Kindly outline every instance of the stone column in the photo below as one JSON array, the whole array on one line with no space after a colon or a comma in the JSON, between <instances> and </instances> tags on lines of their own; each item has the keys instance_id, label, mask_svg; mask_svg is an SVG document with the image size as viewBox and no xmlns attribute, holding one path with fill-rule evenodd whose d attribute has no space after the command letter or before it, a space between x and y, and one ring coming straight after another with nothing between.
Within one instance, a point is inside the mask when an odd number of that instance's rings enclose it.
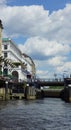
<instances>
[{"instance_id":1,"label":"stone column","mask_svg":"<svg viewBox=\"0 0 71 130\"><path fill-rule=\"evenodd\" d=\"M69 87L69 102L71 102L71 84Z\"/></svg>"},{"instance_id":2,"label":"stone column","mask_svg":"<svg viewBox=\"0 0 71 130\"><path fill-rule=\"evenodd\" d=\"M6 81L5 84L5 100L8 100L8 81Z\"/></svg>"}]
</instances>

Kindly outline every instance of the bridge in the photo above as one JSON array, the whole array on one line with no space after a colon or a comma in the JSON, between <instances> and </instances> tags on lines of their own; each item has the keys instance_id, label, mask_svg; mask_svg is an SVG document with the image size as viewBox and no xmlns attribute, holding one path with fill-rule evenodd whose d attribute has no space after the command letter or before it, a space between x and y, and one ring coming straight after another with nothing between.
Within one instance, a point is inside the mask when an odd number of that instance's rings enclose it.
<instances>
[{"instance_id":1,"label":"bridge","mask_svg":"<svg viewBox=\"0 0 71 130\"><path fill-rule=\"evenodd\" d=\"M40 86L64 86L64 80L62 79L36 79L36 83Z\"/></svg>"}]
</instances>

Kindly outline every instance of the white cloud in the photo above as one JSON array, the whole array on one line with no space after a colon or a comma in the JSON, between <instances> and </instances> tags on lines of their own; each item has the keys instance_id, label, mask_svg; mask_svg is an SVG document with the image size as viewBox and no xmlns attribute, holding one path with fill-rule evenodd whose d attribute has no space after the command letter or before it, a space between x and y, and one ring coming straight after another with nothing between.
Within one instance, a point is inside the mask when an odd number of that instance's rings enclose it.
<instances>
[{"instance_id":1,"label":"white cloud","mask_svg":"<svg viewBox=\"0 0 71 130\"><path fill-rule=\"evenodd\" d=\"M34 5L32 6L12 6L14 7L8 6L6 4L7 0L0 0L0 6L1 4L0 13L0 19L2 19L4 30L3 35L6 36L11 37L15 37L22 36L27 38L25 44L19 44L19 48L23 51L21 52L25 52L31 56L32 56L32 58L36 59L36 65L38 60L38 64L39 63L37 72L39 72L39 74L42 68L42 73L43 72L44 74L45 72L43 68L47 69L47 72L54 71L58 71L58 72L64 69L65 66L67 69L70 68L70 63L67 59L71 50L71 11L71 4L67 4L65 8L57 11L55 11L50 14L49 15L49 11L44 9L43 6ZM51 69L49 68L52 67ZM42 64L41 62L42 60Z\"/></svg>"},{"instance_id":2,"label":"white cloud","mask_svg":"<svg viewBox=\"0 0 71 130\"><path fill-rule=\"evenodd\" d=\"M65 62L62 67L61 65L60 68L58 65L57 69L57 72L62 73L66 72L67 74L71 74L71 62L69 61L67 62Z\"/></svg>"},{"instance_id":3,"label":"white cloud","mask_svg":"<svg viewBox=\"0 0 71 130\"><path fill-rule=\"evenodd\" d=\"M34 5L30 6L24 6L20 7L22 6L18 7L19 6L12 7L8 6L1 9L0 17L2 18L6 31L7 29L6 33L9 35L20 35L31 36L42 35L43 33L44 31L45 33L46 26L44 26L48 23L49 23L48 11L45 11L43 7L41 6L37 6Z\"/></svg>"},{"instance_id":4,"label":"white cloud","mask_svg":"<svg viewBox=\"0 0 71 130\"><path fill-rule=\"evenodd\" d=\"M70 37L71 31L70 27L71 29L71 22L70 24L71 18L71 4L67 4L65 8L61 10L56 11L49 15L49 11L48 10L44 10L43 6L34 6L36 5L28 6L12 6L14 7L7 6L0 9L0 17L3 21L5 33L10 36L14 36L14 35L16 36L20 35L30 37L35 36L46 37L48 40L55 41L66 44L69 43L67 44L71 43L71 39Z\"/></svg>"},{"instance_id":5,"label":"white cloud","mask_svg":"<svg viewBox=\"0 0 71 130\"><path fill-rule=\"evenodd\" d=\"M65 62L67 58L65 57L59 56L55 56L57 57L52 57L52 58L48 60L48 64L49 64L55 67L57 66L61 66L64 65Z\"/></svg>"},{"instance_id":6,"label":"white cloud","mask_svg":"<svg viewBox=\"0 0 71 130\"><path fill-rule=\"evenodd\" d=\"M41 75L41 78L45 78L48 77L48 71L38 70L37 71L37 77L40 78L39 76Z\"/></svg>"},{"instance_id":7,"label":"white cloud","mask_svg":"<svg viewBox=\"0 0 71 130\"><path fill-rule=\"evenodd\" d=\"M70 15L71 9L71 4L67 4L65 8L61 10L56 11L54 12L49 16L51 21L51 28L49 32L51 32L47 35L49 35L49 38L54 39L55 39L59 42L62 42L62 40L64 44L67 43L65 44L69 43L68 44L70 43L71 44L70 34L71 32L70 27L71 29L71 23L70 25L71 17L71 13Z\"/></svg>"},{"instance_id":8,"label":"white cloud","mask_svg":"<svg viewBox=\"0 0 71 130\"><path fill-rule=\"evenodd\" d=\"M0 6L2 6L6 5L7 1L8 0L0 0Z\"/></svg>"},{"instance_id":9,"label":"white cloud","mask_svg":"<svg viewBox=\"0 0 71 130\"><path fill-rule=\"evenodd\" d=\"M62 55L63 55L69 52L70 50L70 49L69 45L65 45L60 43L58 43L55 41L48 41L47 39L38 37L32 37L30 38L26 41L24 47L21 43L19 46L20 49L21 47L22 52L26 52L24 53L28 52L27 53L32 55L32 57L33 55L35 59L39 59L40 61L41 57L43 61L43 57L45 60L46 56L48 59L49 56Z\"/></svg>"}]
</instances>

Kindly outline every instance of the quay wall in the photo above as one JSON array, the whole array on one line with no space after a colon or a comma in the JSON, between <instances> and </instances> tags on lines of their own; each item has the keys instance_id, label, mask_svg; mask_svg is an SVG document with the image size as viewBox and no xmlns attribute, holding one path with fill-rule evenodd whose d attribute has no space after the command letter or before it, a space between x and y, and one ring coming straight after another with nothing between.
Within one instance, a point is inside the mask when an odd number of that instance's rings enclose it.
<instances>
[{"instance_id":1,"label":"quay wall","mask_svg":"<svg viewBox=\"0 0 71 130\"><path fill-rule=\"evenodd\" d=\"M60 97L62 90L63 89L49 89L47 90L38 90L40 91L37 90L36 94L36 98L42 98L51 97L56 98L60 98Z\"/></svg>"},{"instance_id":2,"label":"quay wall","mask_svg":"<svg viewBox=\"0 0 71 130\"><path fill-rule=\"evenodd\" d=\"M64 87L63 91L62 91L60 96L62 97L60 98L66 102L70 102L71 104L71 77L69 78L65 78L64 81Z\"/></svg>"},{"instance_id":3,"label":"quay wall","mask_svg":"<svg viewBox=\"0 0 71 130\"><path fill-rule=\"evenodd\" d=\"M45 97L50 98L48 97L55 98L61 98L63 101L71 103L71 86L63 89L55 89L41 90L37 90L36 94L36 98L47 98Z\"/></svg>"},{"instance_id":4,"label":"quay wall","mask_svg":"<svg viewBox=\"0 0 71 130\"><path fill-rule=\"evenodd\" d=\"M71 87L66 87L68 88L64 88L61 93L60 95L61 99L65 101L66 102L70 102L71 104Z\"/></svg>"},{"instance_id":5,"label":"quay wall","mask_svg":"<svg viewBox=\"0 0 71 130\"><path fill-rule=\"evenodd\" d=\"M45 90L44 93L44 97L50 97L59 98L60 96L60 94L62 90L58 89L57 90L55 89L47 89L49 90Z\"/></svg>"},{"instance_id":6,"label":"quay wall","mask_svg":"<svg viewBox=\"0 0 71 130\"><path fill-rule=\"evenodd\" d=\"M11 82L6 83L6 81L2 80L0 80L0 100L8 100L12 99L10 100L15 99L28 99L28 100L32 99L36 99L36 91L35 87L29 86L28 86L24 83L20 84L22 83L9 83Z\"/></svg>"}]
</instances>

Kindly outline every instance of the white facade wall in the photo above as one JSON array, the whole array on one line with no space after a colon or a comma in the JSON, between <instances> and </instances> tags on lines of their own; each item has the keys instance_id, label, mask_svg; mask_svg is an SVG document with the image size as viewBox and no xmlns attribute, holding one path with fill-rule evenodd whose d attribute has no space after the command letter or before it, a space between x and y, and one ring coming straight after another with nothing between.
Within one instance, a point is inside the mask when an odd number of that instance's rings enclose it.
<instances>
[{"instance_id":1,"label":"white facade wall","mask_svg":"<svg viewBox=\"0 0 71 130\"><path fill-rule=\"evenodd\" d=\"M14 58L15 56L15 60L19 61L17 60L21 60L22 57L21 54L20 50L18 49L14 43L12 43L11 45L10 43L10 48L11 56L12 54Z\"/></svg>"},{"instance_id":2,"label":"white facade wall","mask_svg":"<svg viewBox=\"0 0 71 130\"><path fill-rule=\"evenodd\" d=\"M23 55L22 56L24 60L25 58L25 63L27 66L26 65L27 68L26 69L30 72L28 73L32 74L32 67L30 59L26 57Z\"/></svg>"},{"instance_id":3,"label":"white facade wall","mask_svg":"<svg viewBox=\"0 0 71 130\"><path fill-rule=\"evenodd\" d=\"M19 68L14 68L11 72L12 74L13 71L17 71L18 73L18 79L20 82L24 80L25 81L27 81L27 78L25 72L24 74L22 70L19 66Z\"/></svg>"},{"instance_id":4,"label":"white facade wall","mask_svg":"<svg viewBox=\"0 0 71 130\"><path fill-rule=\"evenodd\" d=\"M22 53L21 52L17 47L12 41L8 39L4 39L2 43L2 48L3 56L4 58L4 53L8 52L7 53L7 58L11 60L13 62L20 62L21 61L23 63L27 64L24 58L23 56L22 58ZM9 68L8 67L8 72L10 75L13 71L17 71L19 75L19 77L18 77L20 82L22 80L27 80L26 72L25 74L23 67L22 69L20 65L18 68L13 68L15 69ZM7 45L7 49L4 48L4 45Z\"/></svg>"},{"instance_id":5,"label":"white facade wall","mask_svg":"<svg viewBox=\"0 0 71 130\"><path fill-rule=\"evenodd\" d=\"M32 73L32 68L30 64L27 64L27 69L30 73L31 75Z\"/></svg>"},{"instance_id":6,"label":"white facade wall","mask_svg":"<svg viewBox=\"0 0 71 130\"><path fill-rule=\"evenodd\" d=\"M8 41L3 41L2 46L3 56L5 51L6 52L8 53L8 58L16 62L19 62L17 61L21 60L22 56L21 57L21 52L20 51L17 47L12 41L8 39ZM4 45L7 45L7 49L4 49Z\"/></svg>"}]
</instances>

